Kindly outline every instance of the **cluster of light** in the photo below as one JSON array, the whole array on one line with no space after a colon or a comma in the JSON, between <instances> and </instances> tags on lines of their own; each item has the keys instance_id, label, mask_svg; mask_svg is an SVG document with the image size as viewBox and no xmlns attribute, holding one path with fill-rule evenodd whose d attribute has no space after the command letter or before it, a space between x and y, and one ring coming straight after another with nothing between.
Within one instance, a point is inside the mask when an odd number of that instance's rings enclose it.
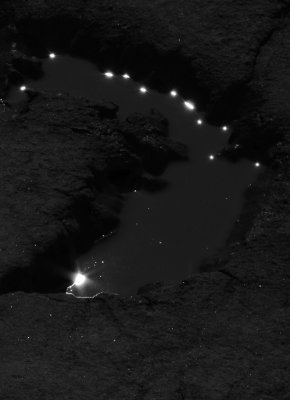
<instances>
[{"instance_id":1,"label":"cluster of light","mask_svg":"<svg viewBox=\"0 0 290 400\"><path fill-rule=\"evenodd\" d=\"M126 73L122 75L124 79L130 79L130 76Z\"/></svg>"},{"instance_id":2,"label":"cluster of light","mask_svg":"<svg viewBox=\"0 0 290 400\"><path fill-rule=\"evenodd\" d=\"M216 159L215 158L213 154L211 154L210 156L209 154L209 159L212 160Z\"/></svg>"},{"instance_id":3,"label":"cluster of light","mask_svg":"<svg viewBox=\"0 0 290 400\"><path fill-rule=\"evenodd\" d=\"M23 86L20 87L20 91L24 91L28 88L27 87L23 85Z\"/></svg>"},{"instance_id":4,"label":"cluster of light","mask_svg":"<svg viewBox=\"0 0 290 400\"><path fill-rule=\"evenodd\" d=\"M190 110L194 110L195 108L194 104L192 102L188 101L184 101L184 104L186 108Z\"/></svg>"},{"instance_id":5,"label":"cluster of light","mask_svg":"<svg viewBox=\"0 0 290 400\"><path fill-rule=\"evenodd\" d=\"M224 131L228 131L228 127L227 126L223 126L222 129Z\"/></svg>"},{"instance_id":6,"label":"cluster of light","mask_svg":"<svg viewBox=\"0 0 290 400\"><path fill-rule=\"evenodd\" d=\"M255 165L255 167L260 167L261 164L258 162L256 162Z\"/></svg>"},{"instance_id":7,"label":"cluster of light","mask_svg":"<svg viewBox=\"0 0 290 400\"><path fill-rule=\"evenodd\" d=\"M85 275L81 274L82 273L77 273L77 274L74 280L74 284L72 285L79 286L83 285L86 280L86 279Z\"/></svg>"},{"instance_id":8,"label":"cluster of light","mask_svg":"<svg viewBox=\"0 0 290 400\"><path fill-rule=\"evenodd\" d=\"M115 77L114 76L114 74L110 71L108 71L104 73L105 76L109 78Z\"/></svg>"},{"instance_id":9,"label":"cluster of light","mask_svg":"<svg viewBox=\"0 0 290 400\"><path fill-rule=\"evenodd\" d=\"M178 94L176 90L172 90L170 93L170 94L172 97L176 97Z\"/></svg>"},{"instance_id":10,"label":"cluster of light","mask_svg":"<svg viewBox=\"0 0 290 400\"><path fill-rule=\"evenodd\" d=\"M146 87L142 86L144 87L140 87L140 89L139 89L141 93L146 93L147 91Z\"/></svg>"},{"instance_id":11,"label":"cluster of light","mask_svg":"<svg viewBox=\"0 0 290 400\"><path fill-rule=\"evenodd\" d=\"M198 119L197 122L198 125L202 125L203 123L204 122L200 119Z\"/></svg>"},{"instance_id":12,"label":"cluster of light","mask_svg":"<svg viewBox=\"0 0 290 400\"><path fill-rule=\"evenodd\" d=\"M50 53L49 56L50 59L55 59L56 58L56 54L54 53Z\"/></svg>"}]
</instances>

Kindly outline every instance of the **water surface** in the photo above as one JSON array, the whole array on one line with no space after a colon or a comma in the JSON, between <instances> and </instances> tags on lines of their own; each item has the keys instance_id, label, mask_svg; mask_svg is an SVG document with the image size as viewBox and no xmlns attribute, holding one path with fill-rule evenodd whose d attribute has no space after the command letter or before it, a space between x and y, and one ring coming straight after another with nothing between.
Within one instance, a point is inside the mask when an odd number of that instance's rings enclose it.
<instances>
[{"instance_id":1,"label":"water surface","mask_svg":"<svg viewBox=\"0 0 290 400\"><path fill-rule=\"evenodd\" d=\"M155 281L172 282L182 280L197 272L202 261L215 253L226 241L233 226L241 211L244 199L243 194L248 185L254 182L260 169L251 162L244 160L234 164L214 156L226 144L230 131L204 123L203 114L195 110L191 111L184 106L184 100L188 100L194 103L194 99L182 99L180 95L161 94L151 89L144 94L139 90L143 85L121 76L108 77L97 70L96 66L86 61L66 56L58 56L54 59L44 60L44 78L38 81L27 82L27 87L62 91L96 100L102 99L114 102L119 105L119 115L123 120L132 112L149 113L151 108L157 109L169 120L170 137L186 144L189 149L189 161L171 164L161 178L168 183L163 190L153 193L143 190L136 190L129 194L121 216L121 223L118 231L107 238L98 241L92 249L77 260L78 269L88 278L84 285L72 287L68 290L78 296L92 296L104 291L128 295L134 294L140 286ZM19 100L24 93L15 88L10 95L10 100ZM172 89L178 90L172 81Z\"/></svg>"}]
</instances>

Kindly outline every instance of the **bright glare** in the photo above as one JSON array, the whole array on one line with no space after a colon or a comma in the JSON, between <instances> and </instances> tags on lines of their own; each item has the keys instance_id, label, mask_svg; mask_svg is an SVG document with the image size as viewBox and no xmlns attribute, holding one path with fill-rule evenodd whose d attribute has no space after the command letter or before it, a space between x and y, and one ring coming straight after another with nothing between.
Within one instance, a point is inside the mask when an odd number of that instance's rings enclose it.
<instances>
[{"instance_id":1,"label":"bright glare","mask_svg":"<svg viewBox=\"0 0 290 400\"><path fill-rule=\"evenodd\" d=\"M212 160L214 160L215 156L214 158L214 155L210 154L212 155L209 155L209 159Z\"/></svg>"},{"instance_id":2,"label":"bright glare","mask_svg":"<svg viewBox=\"0 0 290 400\"><path fill-rule=\"evenodd\" d=\"M21 86L20 89L20 91L25 91L27 89L26 86Z\"/></svg>"},{"instance_id":3,"label":"bright glare","mask_svg":"<svg viewBox=\"0 0 290 400\"><path fill-rule=\"evenodd\" d=\"M260 167L260 163L258 162L256 162L255 165L255 167Z\"/></svg>"},{"instance_id":4,"label":"bright glare","mask_svg":"<svg viewBox=\"0 0 290 400\"><path fill-rule=\"evenodd\" d=\"M130 79L130 76L129 75L125 73L125 74L122 75L124 79Z\"/></svg>"},{"instance_id":5,"label":"bright glare","mask_svg":"<svg viewBox=\"0 0 290 400\"><path fill-rule=\"evenodd\" d=\"M114 75L112 72L108 71L107 72L106 71L104 75L109 78L112 78Z\"/></svg>"},{"instance_id":6,"label":"bright glare","mask_svg":"<svg viewBox=\"0 0 290 400\"><path fill-rule=\"evenodd\" d=\"M204 122L200 119L198 119L197 122L198 125L202 125L203 123Z\"/></svg>"},{"instance_id":7,"label":"bright glare","mask_svg":"<svg viewBox=\"0 0 290 400\"><path fill-rule=\"evenodd\" d=\"M148 90L144 87L142 87L139 89L141 93L146 93L147 91Z\"/></svg>"},{"instance_id":8,"label":"bright glare","mask_svg":"<svg viewBox=\"0 0 290 400\"><path fill-rule=\"evenodd\" d=\"M50 53L49 56L50 59L55 59L56 55L55 53Z\"/></svg>"},{"instance_id":9,"label":"bright glare","mask_svg":"<svg viewBox=\"0 0 290 400\"><path fill-rule=\"evenodd\" d=\"M194 110L195 108L194 104L192 102L188 101L184 101L184 104L186 108L190 110Z\"/></svg>"},{"instance_id":10,"label":"bright glare","mask_svg":"<svg viewBox=\"0 0 290 400\"><path fill-rule=\"evenodd\" d=\"M222 129L224 131L228 131L228 127L227 126L223 126Z\"/></svg>"},{"instance_id":11,"label":"bright glare","mask_svg":"<svg viewBox=\"0 0 290 400\"><path fill-rule=\"evenodd\" d=\"M82 273L77 273L77 274L74 281L74 285L77 286L81 286L86 280L86 279L85 275L81 274Z\"/></svg>"},{"instance_id":12,"label":"bright glare","mask_svg":"<svg viewBox=\"0 0 290 400\"><path fill-rule=\"evenodd\" d=\"M170 93L170 94L172 97L176 97L177 95L177 91L176 90L172 90Z\"/></svg>"}]
</instances>

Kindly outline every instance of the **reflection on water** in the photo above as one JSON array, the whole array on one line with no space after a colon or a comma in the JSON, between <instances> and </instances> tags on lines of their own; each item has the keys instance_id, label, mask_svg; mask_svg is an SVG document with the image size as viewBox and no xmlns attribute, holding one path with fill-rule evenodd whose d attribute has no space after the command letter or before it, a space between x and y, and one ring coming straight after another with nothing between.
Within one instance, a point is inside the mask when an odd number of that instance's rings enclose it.
<instances>
[{"instance_id":1,"label":"reflection on water","mask_svg":"<svg viewBox=\"0 0 290 400\"><path fill-rule=\"evenodd\" d=\"M39 81L26 83L26 87L50 89L69 92L78 96L85 96L91 99L103 99L112 101L119 105L119 116L124 119L129 113L136 112L148 113L151 108L155 108L166 116L169 121L171 137L186 144L189 149L189 162L171 164L162 176L162 182L167 182L159 190L137 189L130 193L121 216L121 225L117 232L99 241L92 250L77 260L78 269L87 279L78 274L68 292L81 296L92 296L103 291L129 295L134 294L140 286L153 281L179 281L197 272L202 260L214 254L220 246L224 245L230 231L242 208L244 191L256 178L260 168L260 162L253 163L245 160L234 164L217 157L217 153L227 141L231 130L229 126L215 127L204 122L204 116L196 110L197 105L190 99L183 99L179 94L177 89L172 89L167 96L134 82L127 70L120 76L116 76L111 70L101 74L92 63L78 59L51 53L44 63L45 76ZM15 100L25 96L25 86L16 89L11 93L10 99Z\"/></svg>"}]
</instances>

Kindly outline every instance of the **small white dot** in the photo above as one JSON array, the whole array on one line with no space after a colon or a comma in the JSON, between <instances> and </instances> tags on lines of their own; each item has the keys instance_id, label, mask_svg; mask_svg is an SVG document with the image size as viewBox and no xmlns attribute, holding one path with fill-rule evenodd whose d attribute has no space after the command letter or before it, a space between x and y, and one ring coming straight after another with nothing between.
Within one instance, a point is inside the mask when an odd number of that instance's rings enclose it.
<instances>
[{"instance_id":1,"label":"small white dot","mask_svg":"<svg viewBox=\"0 0 290 400\"><path fill-rule=\"evenodd\" d=\"M146 87L140 87L140 89L139 89L141 93L146 93L147 91Z\"/></svg>"},{"instance_id":2,"label":"small white dot","mask_svg":"<svg viewBox=\"0 0 290 400\"><path fill-rule=\"evenodd\" d=\"M195 108L194 104L192 102L188 101L184 101L184 104L186 108L190 110L194 110Z\"/></svg>"},{"instance_id":3,"label":"small white dot","mask_svg":"<svg viewBox=\"0 0 290 400\"><path fill-rule=\"evenodd\" d=\"M54 53L50 53L49 56L50 59L55 59L56 58L56 54Z\"/></svg>"},{"instance_id":4,"label":"small white dot","mask_svg":"<svg viewBox=\"0 0 290 400\"><path fill-rule=\"evenodd\" d=\"M28 88L25 86L21 86L20 89L20 91L24 91Z\"/></svg>"},{"instance_id":5,"label":"small white dot","mask_svg":"<svg viewBox=\"0 0 290 400\"><path fill-rule=\"evenodd\" d=\"M172 90L170 93L170 94L172 97L176 97L178 94L176 90Z\"/></svg>"},{"instance_id":6,"label":"small white dot","mask_svg":"<svg viewBox=\"0 0 290 400\"><path fill-rule=\"evenodd\" d=\"M122 75L124 79L130 79L130 76L126 73Z\"/></svg>"},{"instance_id":7,"label":"small white dot","mask_svg":"<svg viewBox=\"0 0 290 400\"><path fill-rule=\"evenodd\" d=\"M209 159L212 160L216 159L215 158L213 154L211 154L210 156L209 154Z\"/></svg>"},{"instance_id":8,"label":"small white dot","mask_svg":"<svg viewBox=\"0 0 290 400\"><path fill-rule=\"evenodd\" d=\"M224 131L228 131L228 127L227 126L223 126L222 129Z\"/></svg>"},{"instance_id":9,"label":"small white dot","mask_svg":"<svg viewBox=\"0 0 290 400\"><path fill-rule=\"evenodd\" d=\"M198 125L202 125L203 123L204 122L200 119L198 119L197 122Z\"/></svg>"},{"instance_id":10,"label":"small white dot","mask_svg":"<svg viewBox=\"0 0 290 400\"><path fill-rule=\"evenodd\" d=\"M104 73L105 76L109 78L111 78L115 75L110 71L108 71Z\"/></svg>"},{"instance_id":11,"label":"small white dot","mask_svg":"<svg viewBox=\"0 0 290 400\"><path fill-rule=\"evenodd\" d=\"M103 264L106 262L103 260L100 262Z\"/></svg>"},{"instance_id":12,"label":"small white dot","mask_svg":"<svg viewBox=\"0 0 290 400\"><path fill-rule=\"evenodd\" d=\"M261 164L258 162L256 162L255 165L255 167L260 167Z\"/></svg>"}]
</instances>

